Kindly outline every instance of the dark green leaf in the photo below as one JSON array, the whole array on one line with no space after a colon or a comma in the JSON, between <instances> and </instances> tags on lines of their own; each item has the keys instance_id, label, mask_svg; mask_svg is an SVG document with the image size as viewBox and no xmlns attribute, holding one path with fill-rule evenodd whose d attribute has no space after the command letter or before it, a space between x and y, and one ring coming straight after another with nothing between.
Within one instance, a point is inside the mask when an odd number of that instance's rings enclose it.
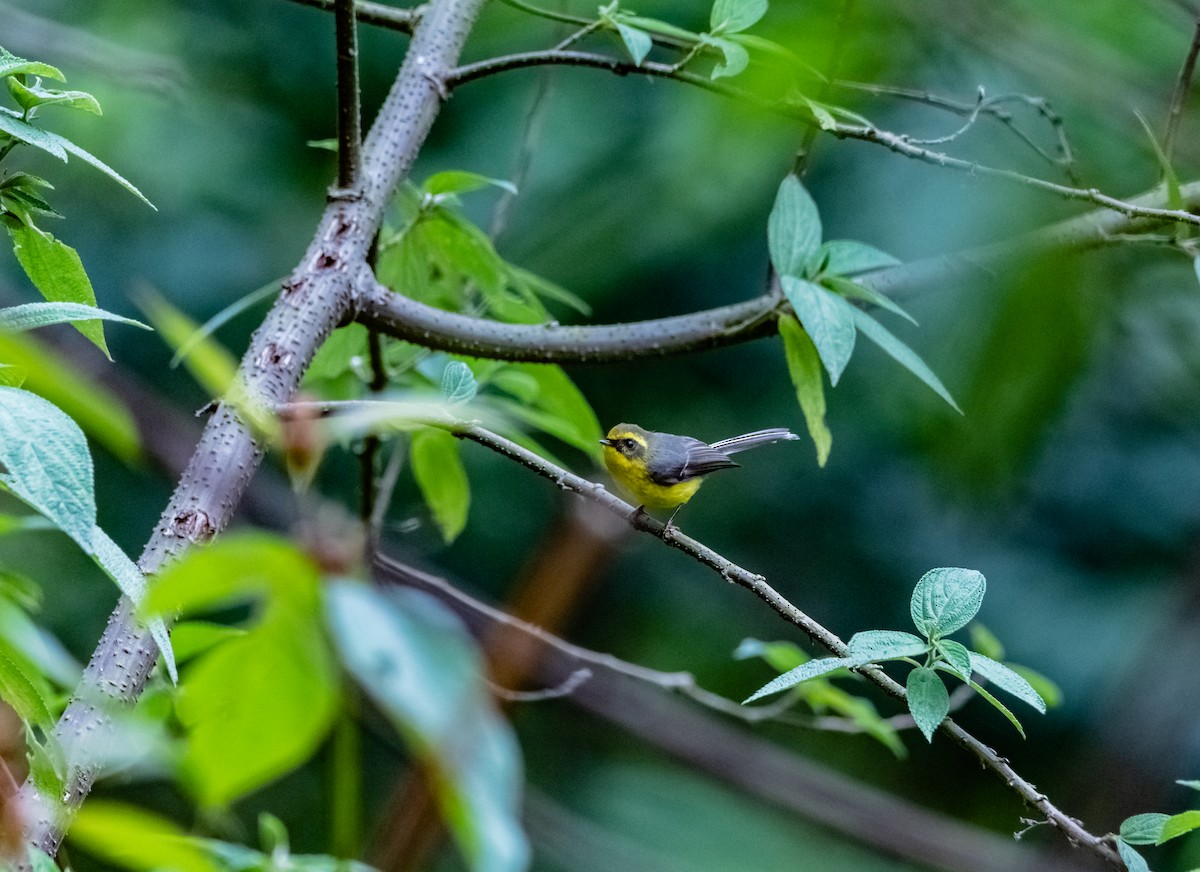
<instances>
[{"instance_id":1,"label":"dark green leaf","mask_svg":"<svg viewBox=\"0 0 1200 872\"><path fill-rule=\"evenodd\" d=\"M1117 844L1118 852L1122 860L1126 866L1127 872L1150 872L1148 864L1145 860L1128 842L1123 839L1118 839Z\"/></svg>"},{"instance_id":2,"label":"dark green leaf","mask_svg":"<svg viewBox=\"0 0 1200 872\"><path fill-rule=\"evenodd\" d=\"M831 384L836 385L853 352L856 334L855 323L857 310L839 296L814 283L785 274L780 280L782 289L830 376Z\"/></svg>"},{"instance_id":3,"label":"dark green leaf","mask_svg":"<svg viewBox=\"0 0 1200 872\"><path fill-rule=\"evenodd\" d=\"M925 573L915 587L910 602L910 613L916 628L930 639L949 635L966 625L975 615L981 606L986 588L986 581L982 574L974 570L958 568L937 568Z\"/></svg>"},{"instance_id":4,"label":"dark green leaf","mask_svg":"<svg viewBox=\"0 0 1200 872\"><path fill-rule=\"evenodd\" d=\"M592 310L590 305L584 300L557 284L528 271L507 263L507 268L509 280L513 285L523 288L530 293L542 298L560 303L586 316L591 314Z\"/></svg>"},{"instance_id":5,"label":"dark green leaf","mask_svg":"<svg viewBox=\"0 0 1200 872\"><path fill-rule=\"evenodd\" d=\"M941 657L956 673L963 681L970 681L972 670L970 652L960 643L947 639L940 639L936 644Z\"/></svg>"},{"instance_id":6,"label":"dark green leaf","mask_svg":"<svg viewBox=\"0 0 1200 872\"><path fill-rule=\"evenodd\" d=\"M90 305L75 303L61 302L59 303L29 303L0 309L0 332L6 333L26 331L54 324L99 319L117 322L149 330L149 326L138 321L114 314Z\"/></svg>"},{"instance_id":7,"label":"dark green leaf","mask_svg":"<svg viewBox=\"0 0 1200 872\"><path fill-rule=\"evenodd\" d=\"M761 698L790 688L806 680L843 668L847 668L855 664L850 658L839 658L834 657L810 660L770 681L745 700L743 705Z\"/></svg>"},{"instance_id":8,"label":"dark green leaf","mask_svg":"<svg viewBox=\"0 0 1200 872\"><path fill-rule=\"evenodd\" d=\"M1130 844L1154 844L1158 842L1162 834L1163 828L1171 816L1161 813L1144 813L1129 817L1122 822L1119 831L1120 838Z\"/></svg>"},{"instance_id":9,"label":"dark green leaf","mask_svg":"<svg viewBox=\"0 0 1200 872\"><path fill-rule=\"evenodd\" d=\"M1200 810L1189 810L1170 817L1163 823L1161 833L1156 844L1162 844L1169 840L1191 832L1200 828Z\"/></svg>"},{"instance_id":10,"label":"dark green leaf","mask_svg":"<svg viewBox=\"0 0 1200 872\"><path fill-rule=\"evenodd\" d=\"M788 175L781 183L768 222L768 242L771 261L780 276L802 277L815 259L821 241L822 231L820 219L816 204L795 175Z\"/></svg>"},{"instance_id":11,"label":"dark green leaf","mask_svg":"<svg viewBox=\"0 0 1200 872\"><path fill-rule=\"evenodd\" d=\"M715 33L736 33L747 29L759 21L768 10L768 0L715 0L710 15L710 32Z\"/></svg>"},{"instance_id":12,"label":"dark green leaf","mask_svg":"<svg viewBox=\"0 0 1200 872\"><path fill-rule=\"evenodd\" d=\"M848 642L848 656L856 665L922 655L928 650L928 642L910 633L900 631L882 630L871 630L855 633Z\"/></svg>"},{"instance_id":13,"label":"dark green leaf","mask_svg":"<svg viewBox=\"0 0 1200 872\"><path fill-rule=\"evenodd\" d=\"M811 340L795 318L784 316L779 319L779 331L783 342L789 374L796 392L798 401L805 418L807 428L816 448L819 467L825 466L831 447L832 437L825 420L826 407L820 358Z\"/></svg>"},{"instance_id":14,"label":"dark green leaf","mask_svg":"<svg viewBox=\"0 0 1200 872\"><path fill-rule=\"evenodd\" d=\"M906 685L908 706L916 724L928 741L932 742L933 733L949 713L949 697L946 687L934 670L926 667L917 667L910 671Z\"/></svg>"},{"instance_id":15,"label":"dark green leaf","mask_svg":"<svg viewBox=\"0 0 1200 872\"><path fill-rule=\"evenodd\" d=\"M92 307L96 305L95 293L77 252L51 235L30 225L10 226L7 227L14 243L14 251L23 269L46 300L52 303L66 302ZM98 320L83 320L75 324L77 329L111 359L105 342L102 323Z\"/></svg>"},{"instance_id":16,"label":"dark green leaf","mask_svg":"<svg viewBox=\"0 0 1200 872\"><path fill-rule=\"evenodd\" d=\"M519 748L507 723L494 710L484 684L485 667L471 636L441 604L416 591L393 589L386 594L354 582L337 582L329 586L329 625L346 667L407 740L434 776L431 780L448 825L471 869L477 872L516 872L526 867L530 850L519 823L521 765Z\"/></svg>"},{"instance_id":17,"label":"dark green leaf","mask_svg":"<svg viewBox=\"0 0 1200 872\"><path fill-rule=\"evenodd\" d=\"M53 522L91 554L96 515L92 460L84 435L73 421L49 402L27 391L11 388L0 388L0 483L25 503Z\"/></svg>"},{"instance_id":18,"label":"dark green leaf","mask_svg":"<svg viewBox=\"0 0 1200 872\"><path fill-rule=\"evenodd\" d=\"M971 651L970 658L973 671L986 679L998 688L1011 694L1044 714L1046 710L1046 702L1027 680L1003 664Z\"/></svg>"},{"instance_id":19,"label":"dark green leaf","mask_svg":"<svg viewBox=\"0 0 1200 872\"><path fill-rule=\"evenodd\" d=\"M414 477L446 544L453 542L465 527L470 503L470 489L468 480L460 458L458 440L448 432L432 428L423 428L413 433L411 444L411 460Z\"/></svg>"},{"instance_id":20,"label":"dark green leaf","mask_svg":"<svg viewBox=\"0 0 1200 872\"><path fill-rule=\"evenodd\" d=\"M890 255L865 243L849 240L835 240L824 243L819 252L826 257L825 271L833 275L846 276L898 265L902 262Z\"/></svg>"},{"instance_id":21,"label":"dark green leaf","mask_svg":"<svg viewBox=\"0 0 1200 872\"><path fill-rule=\"evenodd\" d=\"M962 411L939 379L915 353L867 313L854 307L850 307L854 317L854 322L860 331L890 356L924 382L957 411Z\"/></svg>"}]
</instances>

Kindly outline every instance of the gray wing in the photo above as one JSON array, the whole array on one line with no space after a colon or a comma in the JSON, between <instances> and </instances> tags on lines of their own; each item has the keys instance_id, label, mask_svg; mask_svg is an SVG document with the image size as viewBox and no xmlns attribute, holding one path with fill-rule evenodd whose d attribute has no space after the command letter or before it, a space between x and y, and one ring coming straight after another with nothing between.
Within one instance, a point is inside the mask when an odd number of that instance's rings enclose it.
<instances>
[{"instance_id":1,"label":"gray wing","mask_svg":"<svg viewBox=\"0 0 1200 872\"><path fill-rule=\"evenodd\" d=\"M655 466L661 469L670 471L651 475L651 480L658 484L671 485L722 469L736 467L740 465L730 459L726 454L699 440L689 437L678 437L662 449L660 455L655 457Z\"/></svg>"}]
</instances>

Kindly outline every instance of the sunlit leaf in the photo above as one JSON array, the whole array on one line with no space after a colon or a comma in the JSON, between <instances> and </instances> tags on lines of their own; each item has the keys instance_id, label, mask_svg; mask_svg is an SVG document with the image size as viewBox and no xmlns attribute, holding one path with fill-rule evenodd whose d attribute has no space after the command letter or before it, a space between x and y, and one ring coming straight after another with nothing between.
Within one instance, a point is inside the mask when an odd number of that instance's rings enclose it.
<instances>
[{"instance_id":1,"label":"sunlit leaf","mask_svg":"<svg viewBox=\"0 0 1200 872\"><path fill-rule=\"evenodd\" d=\"M1160 836L1156 844L1162 844L1169 840L1179 837L1200 828L1200 810L1189 810L1169 817L1163 824Z\"/></svg>"},{"instance_id":2,"label":"sunlit leaf","mask_svg":"<svg viewBox=\"0 0 1200 872\"><path fill-rule=\"evenodd\" d=\"M177 825L151 812L128 805L102 799L92 799L81 808L69 831L69 839L73 845L112 864L141 872L170 869L176 872L221 872L220 868L210 860L193 840Z\"/></svg>"},{"instance_id":3,"label":"sunlit leaf","mask_svg":"<svg viewBox=\"0 0 1200 872\"><path fill-rule=\"evenodd\" d=\"M99 103L91 94L80 91L68 91L44 88L39 84L25 84L14 78L7 78L6 83L10 93L19 105L26 111L36 107L55 105L89 112L96 115L102 114Z\"/></svg>"},{"instance_id":4,"label":"sunlit leaf","mask_svg":"<svg viewBox=\"0 0 1200 872\"><path fill-rule=\"evenodd\" d=\"M465 527L470 503L470 486L460 458L458 440L448 432L432 428L423 428L413 434L411 442L411 462L415 479L445 543L453 542Z\"/></svg>"},{"instance_id":5,"label":"sunlit leaf","mask_svg":"<svg viewBox=\"0 0 1200 872\"><path fill-rule=\"evenodd\" d=\"M59 69L48 64L36 61L30 61L12 54L4 48L0 48L0 78L18 75L24 75L39 76L65 82L65 76Z\"/></svg>"},{"instance_id":6,"label":"sunlit leaf","mask_svg":"<svg viewBox=\"0 0 1200 872\"><path fill-rule=\"evenodd\" d=\"M712 45L721 53L723 60L714 67L711 73L711 79L715 80L721 78L737 76L748 67L750 59L749 53L744 46L734 40L717 37L708 39L708 44Z\"/></svg>"},{"instance_id":7,"label":"sunlit leaf","mask_svg":"<svg viewBox=\"0 0 1200 872\"><path fill-rule=\"evenodd\" d=\"M820 358L816 349L808 335L794 317L780 317L779 322L779 331L783 341L789 374L810 435L816 448L818 463L822 468L827 461L831 448L832 436L825 420L826 407Z\"/></svg>"},{"instance_id":8,"label":"sunlit leaf","mask_svg":"<svg viewBox=\"0 0 1200 872\"><path fill-rule=\"evenodd\" d=\"M52 727L55 721L47 696L47 689L42 682L25 670L20 664L0 650L0 700L8 704L25 723L46 728Z\"/></svg>"},{"instance_id":9,"label":"sunlit leaf","mask_svg":"<svg viewBox=\"0 0 1200 872\"><path fill-rule=\"evenodd\" d=\"M432 195L470 193L490 186L500 188L514 195L517 194L517 188L512 182L485 176L477 173L465 171L444 171L431 175L421 186L424 191Z\"/></svg>"}]
</instances>

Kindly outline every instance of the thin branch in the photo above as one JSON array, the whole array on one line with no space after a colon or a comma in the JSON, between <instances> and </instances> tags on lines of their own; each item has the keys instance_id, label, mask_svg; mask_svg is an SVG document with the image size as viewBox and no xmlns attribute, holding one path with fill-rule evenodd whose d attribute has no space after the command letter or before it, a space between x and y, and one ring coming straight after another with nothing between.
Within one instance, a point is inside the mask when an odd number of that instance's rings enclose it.
<instances>
[{"instance_id":1,"label":"thin branch","mask_svg":"<svg viewBox=\"0 0 1200 872\"><path fill-rule=\"evenodd\" d=\"M512 442L473 424L464 423L449 428L455 436L478 443L552 481L562 490L578 494L623 517L636 529L653 535L718 573L725 581L742 586L760 598L785 620L802 630L815 642L836 656L847 656L847 647L840 638L794 605L770 586L764 577L743 568L673 527L668 527L610 493L601 485L567 471ZM1081 847L1119 868L1123 865L1116 853L1104 839L1087 831L1073 818L1065 814L1012 768L1008 761L947 717L939 729L1005 782L1026 804L1036 809L1073 844ZM893 697L902 700L906 697L904 688L878 668L872 666L858 669L861 674Z\"/></svg>"},{"instance_id":2,"label":"thin branch","mask_svg":"<svg viewBox=\"0 0 1200 872\"><path fill-rule=\"evenodd\" d=\"M1200 225L1200 217L1185 211L1142 206L1107 195L1095 188L1071 187L1010 170L981 164L917 146L908 136L881 129L869 124L850 124L826 119L821 126L826 132L840 139L856 139L881 145L903 156L940 167L1005 181L1036 189L1069 200L1089 202L1131 217L1140 217ZM637 65L608 56L583 52L534 51L493 58L459 67L446 75L445 84L450 88L487 76L514 69L550 64L556 64L603 69L621 75L634 74L673 79L741 100L779 114L814 124L811 112L801 104L785 101L772 101L669 65L647 62Z\"/></svg>"},{"instance_id":3,"label":"thin branch","mask_svg":"<svg viewBox=\"0 0 1200 872\"><path fill-rule=\"evenodd\" d=\"M356 19L362 23L411 34L419 22L424 10L424 6L408 9L402 9L369 0L354 0L354 8ZM333 11L338 0L289 0L298 4L327 11Z\"/></svg>"},{"instance_id":4,"label":"thin branch","mask_svg":"<svg viewBox=\"0 0 1200 872\"><path fill-rule=\"evenodd\" d=\"M591 19L553 10L543 8L518 0L501 0L504 4L529 14L549 20L581 26L588 26L594 23Z\"/></svg>"},{"instance_id":5,"label":"thin branch","mask_svg":"<svg viewBox=\"0 0 1200 872\"><path fill-rule=\"evenodd\" d=\"M337 185L340 189L348 191L355 187L358 180L361 148L360 93L358 61L358 48L355 0L335 0L335 33L337 64L338 177Z\"/></svg>"},{"instance_id":6,"label":"thin branch","mask_svg":"<svg viewBox=\"0 0 1200 872\"><path fill-rule=\"evenodd\" d=\"M1183 111L1183 106L1193 78L1198 53L1200 53L1200 14L1198 14L1190 46L1175 86L1168 114L1168 121L1163 143L1163 151L1168 163L1171 159Z\"/></svg>"},{"instance_id":7,"label":"thin branch","mask_svg":"<svg viewBox=\"0 0 1200 872\"><path fill-rule=\"evenodd\" d=\"M438 113L444 93L439 78L455 63L484 0L439 0L423 15L396 79L365 142L359 195L331 198L302 261L284 283L281 294L250 343L238 372L245 394L270 407L290 399L317 348L353 307L351 275L366 267L366 255L394 188L407 174ZM21 801L28 814L26 834L31 844L53 855L76 809L89 792L96 775L97 743L104 741L111 722L107 710L111 704L132 702L140 695L159 653L127 599L121 598L93 654L77 692L54 730L62 748L66 774L63 795L45 796L30 781L22 788ZM235 408L222 404L211 417L171 500L140 558L140 569L150 575L195 544L207 542L227 525L265 451Z\"/></svg>"},{"instance_id":8,"label":"thin branch","mask_svg":"<svg viewBox=\"0 0 1200 872\"><path fill-rule=\"evenodd\" d=\"M439 310L393 292L365 273L359 276L357 320L384 333L436 349L496 359L549 362L603 362L679 354L736 344L775 334L775 315L785 304L775 291L744 302L673 317L621 324L580 326L508 324ZM855 278L857 282L898 299L937 285L978 279L1003 270L1015 257L1045 251L1078 250L1108 245L1118 235L1140 231L1152 222L1106 210L1097 210L1005 241L962 252L903 265ZM1155 208L1166 196L1157 189L1131 201L1138 210L1162 211ZM1180 188L1186 208L1200 208L1200 181Z\"/></svg>"}]
</instances>

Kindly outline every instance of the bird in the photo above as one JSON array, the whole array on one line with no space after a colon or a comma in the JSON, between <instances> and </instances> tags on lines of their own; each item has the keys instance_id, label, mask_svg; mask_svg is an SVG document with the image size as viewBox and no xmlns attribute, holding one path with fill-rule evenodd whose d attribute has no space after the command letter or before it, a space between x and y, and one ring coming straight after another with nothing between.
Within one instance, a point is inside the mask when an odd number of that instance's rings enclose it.
<instances>
[{"instance_id":1,"label":"bird","mask_svg":"<svg viewBox=\"0 0 1200 872\"><path fill-rule=\"evenodd\" d=\"M619 423L601 441L605 465L617 484L640 503L638 511L674 509L666 525L669 529L678 510L693 497L707 475L715 471L739 466L729 455L762 445L801 438L784 428L763 429L709 444L693 437L645 430L637 424Z\"/></svg>"}]
</instances>

